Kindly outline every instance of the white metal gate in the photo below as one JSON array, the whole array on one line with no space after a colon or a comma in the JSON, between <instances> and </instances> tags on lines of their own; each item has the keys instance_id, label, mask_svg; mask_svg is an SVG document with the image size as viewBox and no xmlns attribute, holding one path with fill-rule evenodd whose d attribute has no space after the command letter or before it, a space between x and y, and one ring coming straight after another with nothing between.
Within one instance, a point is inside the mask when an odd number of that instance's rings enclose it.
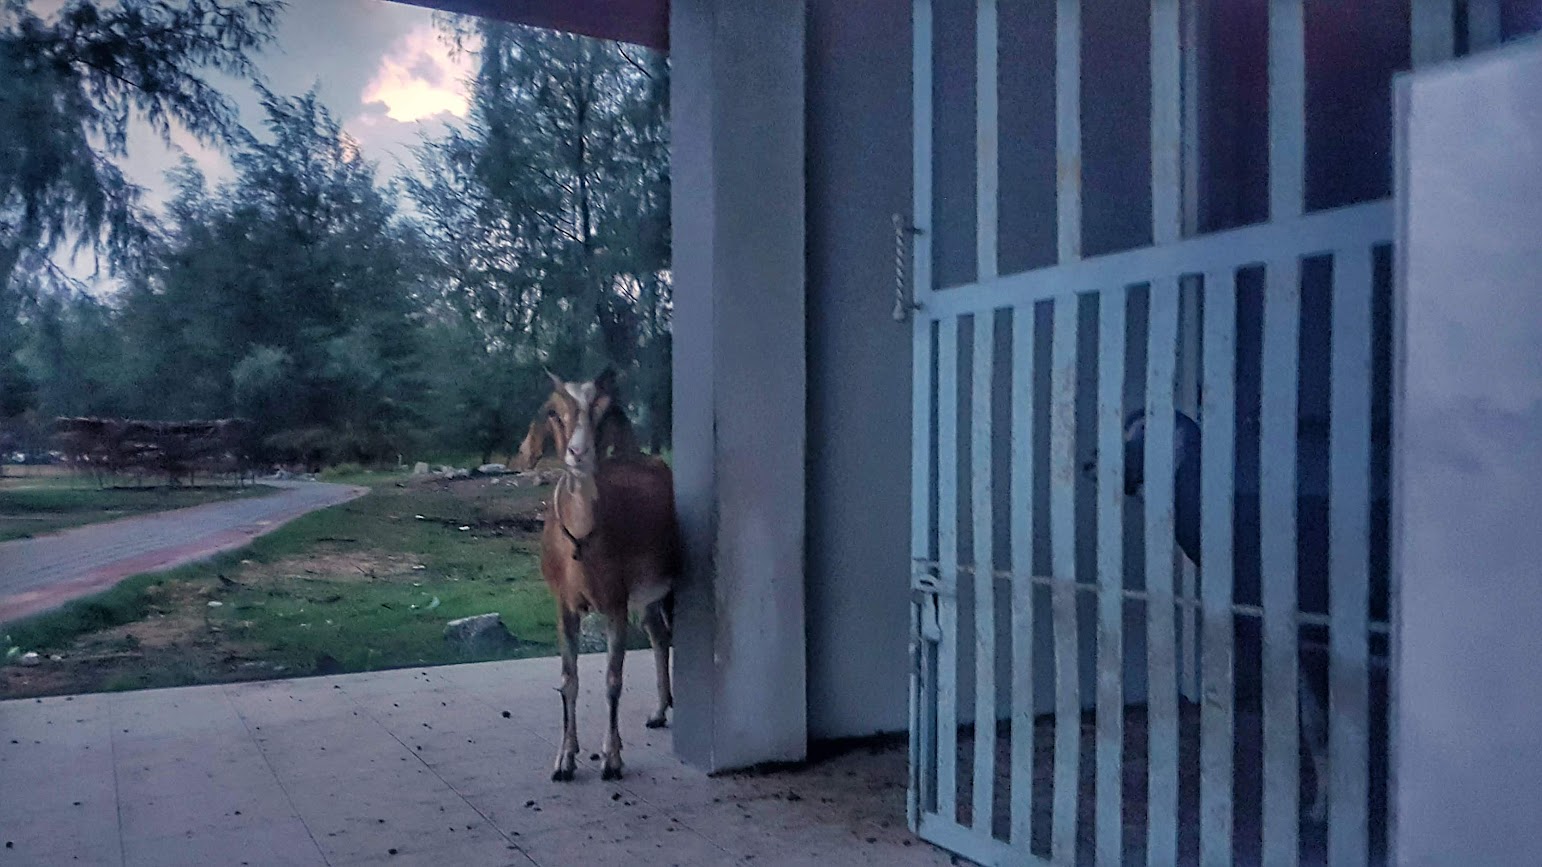
<instances>
[{"instance_id":1,"label":"white metal gate","mask_svg":"<svg viewBox=\"0 0 1542 867\"><path fill-rule=\"evenodd\" d=\"M1055 21L1058 265L1005 276L998 269L998 26L996 0L978 0L976 11L976 281L938 290L933 275L933 143L952 140L935 132L933 2L914 0L914 137L913 650L910 823L924 838L985 864L1384 863L1386 807L1384 668L1387 622L1372 619L1373 508L1386 507L1373 449L1375 323L1388 312L1374 309L1392 236L1391 205L1382 201L1308 214L1305 207L1305 30L1302 0L1269 3L1269 222L1196 237L1184 214L1195 151L1185 149L1185 9L1180 0L1151 0L1152 246L1093 258L1082 257L1080 3L1039 4ZM1312 270L1328 293L1330 419L1325 431L1301 427L1303 285ZM1197 481L1203 571L1195 578L1175 555L1174 409L1196 414L1203 447ZM1249 280L1261 295L1255 419L1238 415L1238 308ZM1454 53L1455 0L1413 1L1414 62L1438 61ZM1320 695L1326 707L1326 821L1302 813L1318 789L1314 764L1303 766L1301 696ZM1125 426L1131 411L1145 411L1143 496L1126 496ZM1466 19L1473 46L1498 42L1497 3L1473 0ZM1322 506L1322 562L1298 570L1304 512ZM1256 564L1256 584L1237 598L1238 544ZM1301 662L1314 647L1329 664L1315 688ZM1186 363L1203 387L1195 407L1178 386ZM1235 456L1255 448L1257 473L1245 480ZM1258 698L1244 700L1238 670L1252 671ZM1079 489L1096 498L1092 518L1076 504ZM1234 521L1256 515L1257 529L1244 539ZM1138 402L1128 398L1127 375L1144 385Z\"/></svg>"}]
</instances>

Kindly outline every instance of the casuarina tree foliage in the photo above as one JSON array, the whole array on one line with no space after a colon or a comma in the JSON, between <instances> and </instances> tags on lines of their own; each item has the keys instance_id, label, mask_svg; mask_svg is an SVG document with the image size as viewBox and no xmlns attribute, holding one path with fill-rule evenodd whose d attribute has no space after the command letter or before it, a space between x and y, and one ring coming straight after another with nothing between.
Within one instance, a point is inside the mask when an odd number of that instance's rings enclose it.
<instances>
[{"instance_id":1,"label":"casuarina tree foliage","mask_svg":"<svg viewBox=\"0 0 1542 867\"><path fill-rule=\"evenodd\" d=\"M465 124L419 142L412 165L393 179L365 156L314 91L296 96L267 91L254 65L285 6L276 0L73 0L52 16L37 15L21 0L0 0L0 414L0 427L36 445L45 420L61 414L197 419L238 415L255 420L253 447L264 459L313 465L344 461L375 462L430 450L497 458L513 450L545 392L543 365L580 375L615 366L645 444L662 450L670 438L668 67L663 57L636 48L472 19L437 18L447 49L472 56L471 115ZM131 124L144 122L165 137L177 126L229 155L235 177L212 185L188 159L168 177L174 193L154 214L119 168ZM261 95L262 115L243 128L229 99L207 82L213 72L251 81ZM112 290L86 294L56 257L81 251L97 258Z\"/></svg>"}]
</instances>

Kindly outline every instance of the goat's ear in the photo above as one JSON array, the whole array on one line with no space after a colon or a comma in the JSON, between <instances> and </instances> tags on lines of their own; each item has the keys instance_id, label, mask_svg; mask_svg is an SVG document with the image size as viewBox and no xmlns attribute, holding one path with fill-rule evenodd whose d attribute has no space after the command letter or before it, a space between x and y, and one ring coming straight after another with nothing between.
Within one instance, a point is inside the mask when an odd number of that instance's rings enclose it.
<instances>
[{"instance_id":1,"label":"goat's ear","mask_svg":"<svg viewBox=\"0 0 1542 867\"><path fill-rule=\"evenodd\" d=\"M543 367L543 371L548 377L552 383L554 388L558 392L562 392L565 388L565 384L563 380L555 374L551 372L549 368Z\"/></svg>"},{"instance_id":2,"label":"goat's ear","mask_svg":"<svg viewBox=\"0 0 1542 867\"><path fill-rule=\"evenodd\" d=\"M593 381L597 392L602 394L611 395L615 394L616 380L616 373L613 367L607 366Z\"/></svg>"}]
</instances>

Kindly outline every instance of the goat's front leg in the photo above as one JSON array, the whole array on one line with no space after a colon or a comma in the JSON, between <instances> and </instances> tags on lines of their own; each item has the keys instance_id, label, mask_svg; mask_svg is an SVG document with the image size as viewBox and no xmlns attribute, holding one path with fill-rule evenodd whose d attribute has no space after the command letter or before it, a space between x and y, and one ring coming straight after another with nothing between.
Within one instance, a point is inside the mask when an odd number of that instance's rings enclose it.
<instances>
[{"instance_id":1,"label":"goat's front leg","mask_svg":"<svg viewBox=\"0 0 1542 867\"><path fill-rule=\"evenodd\" d=\"M1307 804L1305 811L1307 820L1318 825L1327 822L1328 798L1328 722L1321 703L1303 677L1298 689L1302 735L1307 747L1314 778L1313 796Z\"/></svg>"},{"instance_id":2,"label":"goat's front leg","mask_svg":"<svg viewBox=\"0 0 1542 867\"><path fill-rule=\"evenodd\" d=\"M578 693L578 680L577 659L580 615L559 604L558 619L559 623L562 679L560 690L563 710L563 737L555 762L552 780L562 782L571 781L574 777L579 746L577 737L576 704Z\"/></svg>"},{"instance_id":3,"label":"goat's front leg","mask_svg":"<svg viewBox=\"0 0 1542 867\"><path fill-rule=\"evenodd\" d=\"M623 667L626 649L625 645L628 625L626 612L624 608L619 614L614 613L608 614L608 658L607 677L608 731L604 750L605 754L602 775L603 780L621 779L622 774L621 750L622 746L619 731L618 709L623 680Z\"/></svg>"},{"instance_id":4,"label":"goat's front leg","mask_svg":"<svg viewBox=\"0 0 1542 867\"><path fill-rule=\"evenodd\" d=\"M656 714L646 722L648 728L661 728L667 725L667 712L672 706L672 697L670 667L670 653L672 642L672 630L663 613L662 603L656 602L645 609L643 624L652 645L657 676L658 706Z\"/></svg>"}]
</instances>

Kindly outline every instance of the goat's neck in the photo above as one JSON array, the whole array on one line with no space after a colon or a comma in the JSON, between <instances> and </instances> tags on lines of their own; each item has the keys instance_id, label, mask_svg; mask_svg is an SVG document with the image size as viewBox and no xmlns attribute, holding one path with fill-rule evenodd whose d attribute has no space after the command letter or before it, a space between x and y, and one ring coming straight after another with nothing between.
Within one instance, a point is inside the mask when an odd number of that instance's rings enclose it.
<instances>
[{"instance_id":1,"label":"goat's neck","mask_svg":"<svg viewBox=\"0 0 1542 867\"><path fill-rule=\"evenodd\" d=\"M587 540L596 530L596 515L597 488L592 473L567 468L558 479L553 495L553 503L557 519L563 531L576 543Z\"/></svg>"}]
</instances>

